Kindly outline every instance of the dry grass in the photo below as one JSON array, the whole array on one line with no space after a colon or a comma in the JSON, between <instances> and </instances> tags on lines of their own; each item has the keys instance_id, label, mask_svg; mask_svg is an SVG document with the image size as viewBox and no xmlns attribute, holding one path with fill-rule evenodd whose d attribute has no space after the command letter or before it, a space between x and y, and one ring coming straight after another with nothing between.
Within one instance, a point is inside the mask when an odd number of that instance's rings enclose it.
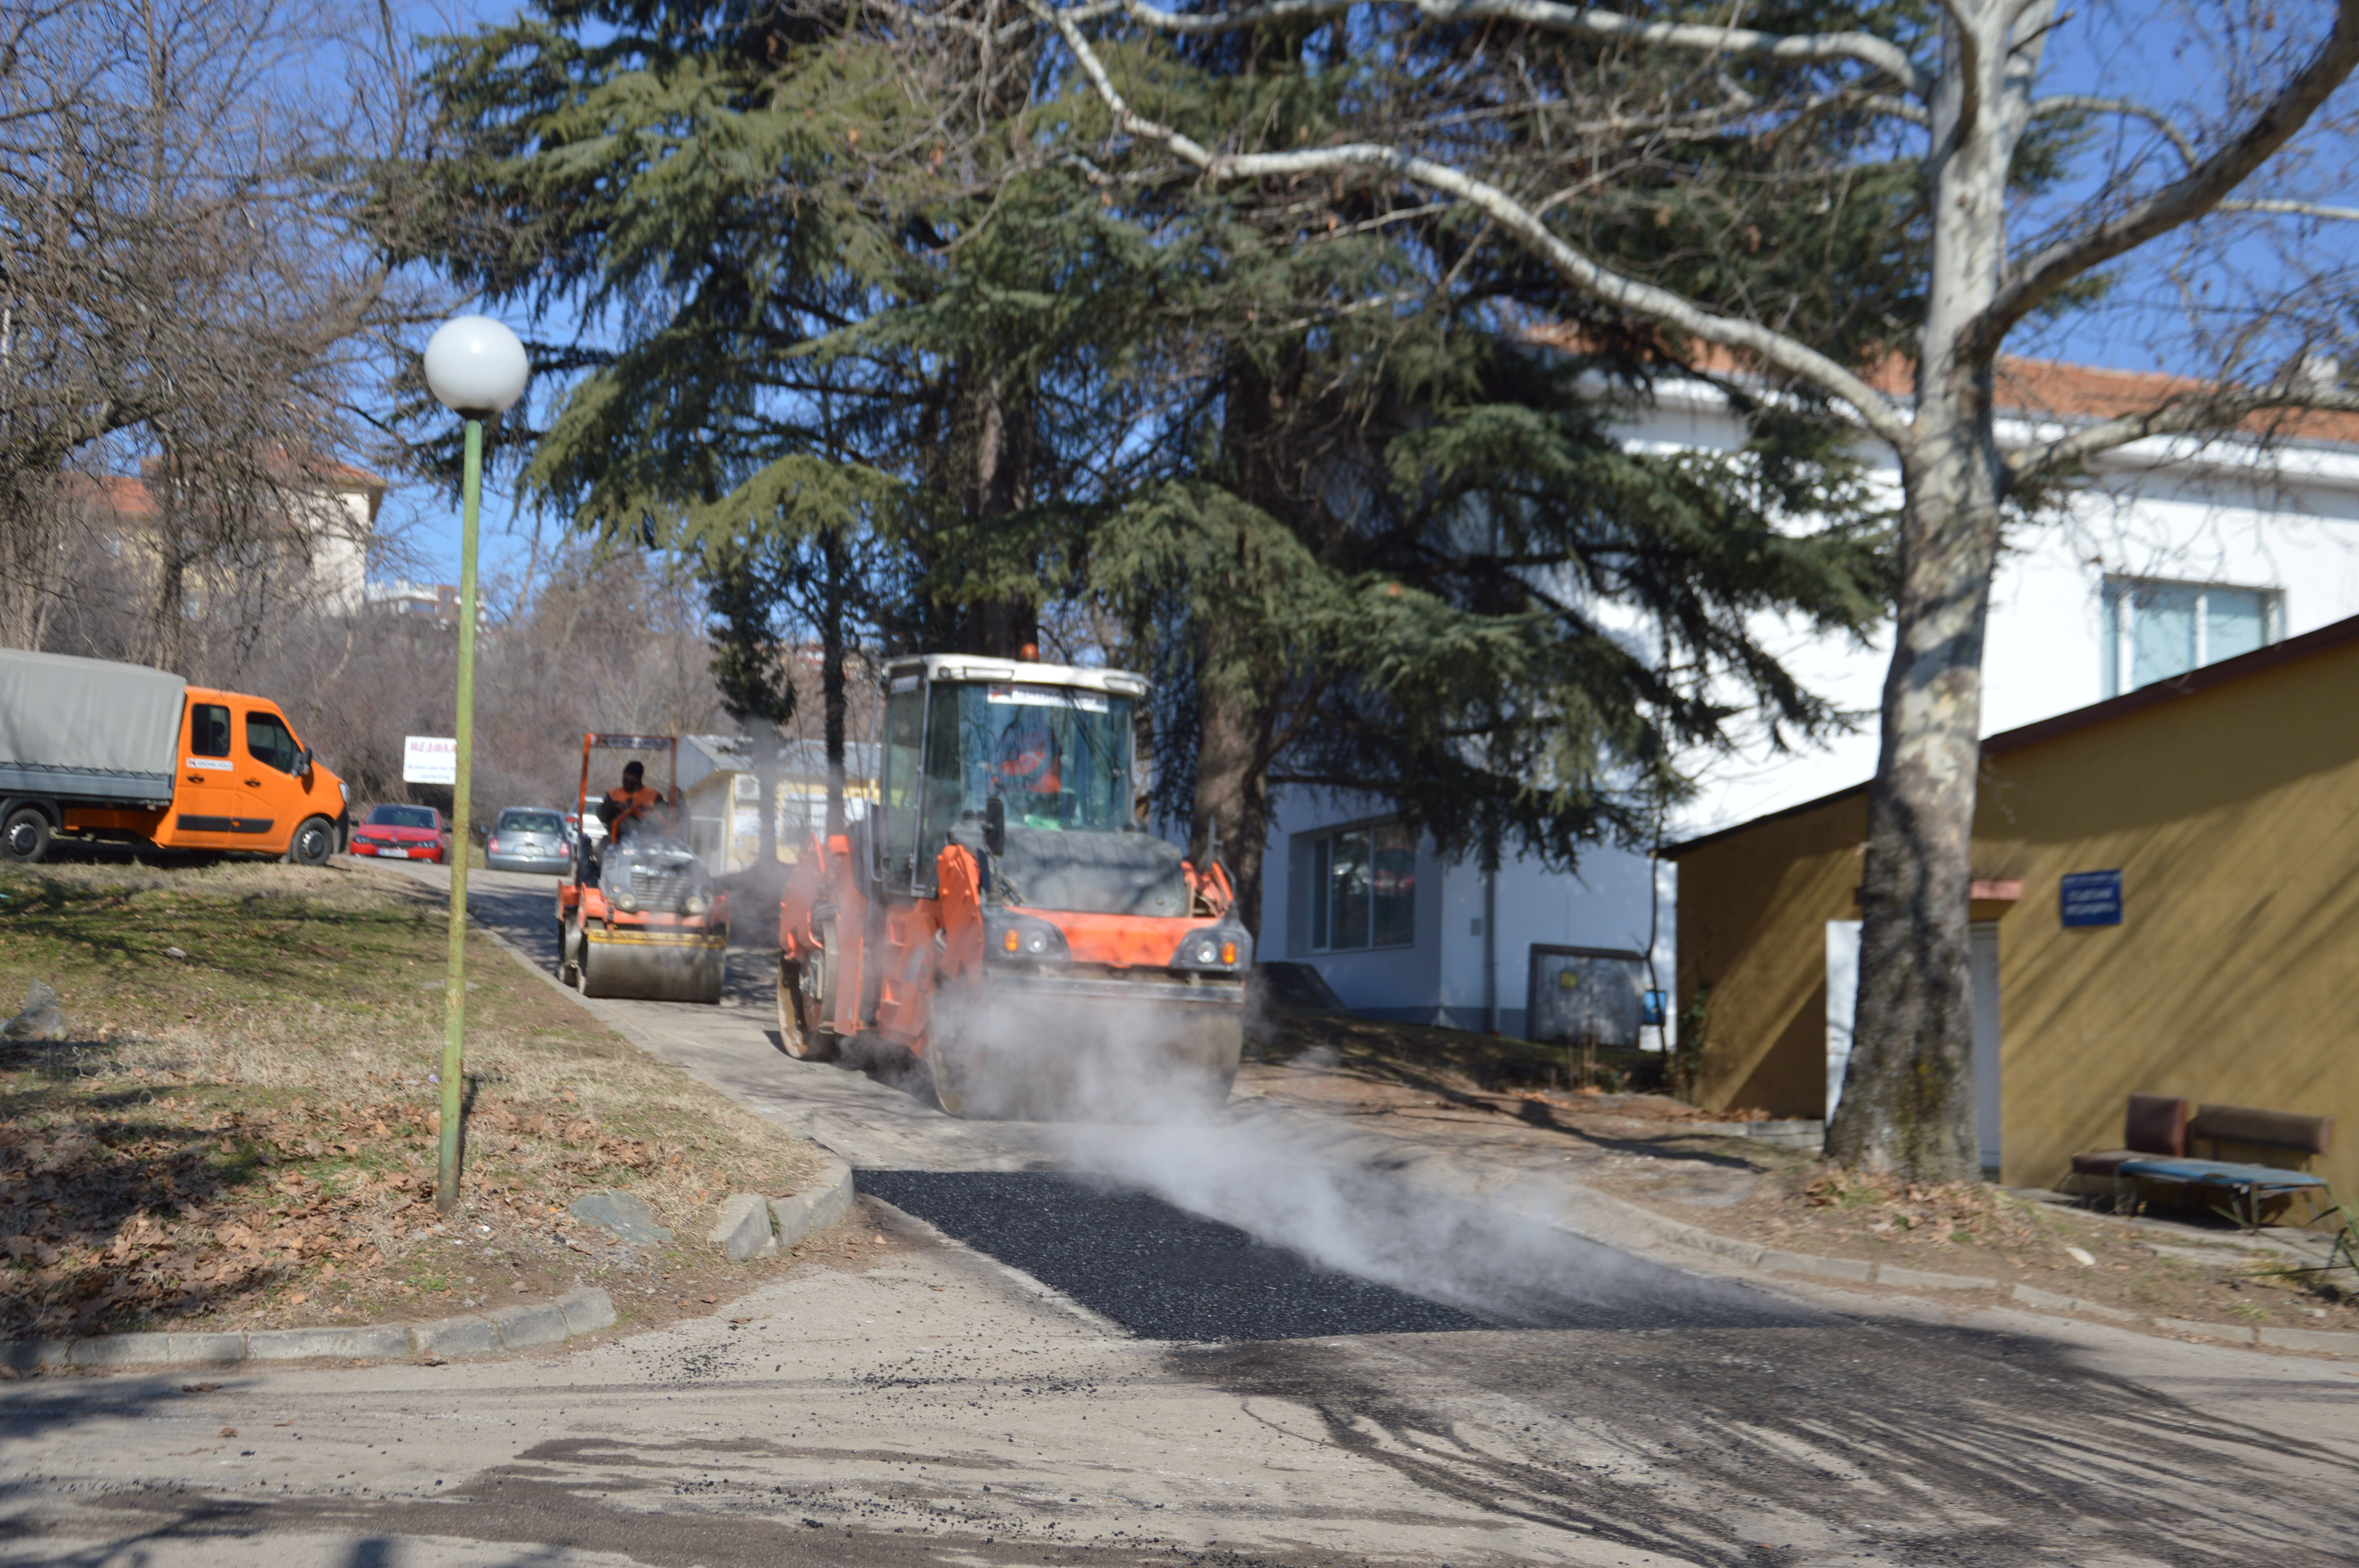
<instances>
[{"instance_id":1,"label":"dry grass","mask_svg":"<svg viewBox=\"0 0 2359 1568\"><path fill-rule=\"evenodd\" d=\"M673 1245L636 1266L678 1275L708 1263L701 1238L728 1192L789 1192L816 1166L811 1150L614 1034L478 935L468 946L468 1204L447 1226L430 1209L444 1025L442 910L417 883L376 871L236 865L190 871L61 866L0 879L0 995L13 1000L36 979L57 989L74 1037L63 1044L9 1044L0 1065L0 1337L195 1324L365 1321L422 1296L445 1310L547 1292L614 1260L603 1237L567 1221L563 1208L582 1193L612 1187L638 1194L677 1234Z\"/></svg>"}]
</instances>

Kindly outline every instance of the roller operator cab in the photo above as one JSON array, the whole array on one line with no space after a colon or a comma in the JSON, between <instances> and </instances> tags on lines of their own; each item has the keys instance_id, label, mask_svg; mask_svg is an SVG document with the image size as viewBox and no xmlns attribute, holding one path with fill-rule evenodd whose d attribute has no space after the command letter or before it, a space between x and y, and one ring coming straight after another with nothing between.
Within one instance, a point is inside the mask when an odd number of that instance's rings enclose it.
<instances>
[{"instance_id":1,"label":"roller operator cab","mask_svg":"<svg viewBox=\"0 0 2359 1568\"><path fill-rule=\"evenodd\" d=\"M570 868L557 887L556 915L560 945L560 979L591 996L719 1003L725 987L729 897L715 890L707 869L686 840L677 774L678 740L673 735L584 734L577 817L599 821L601 805L614 819L606 836L594 841L585 834L572 840ZM593 797L592 760L603 752L618 763L629 752L645 754L625 764L645 772L645 755L656 756L671 772L670 792L621 787Z\"/></svg>"},{"instance_id":2,"label":"roller operator cab","mask_svg":"<svg viewBox=\"0 0 2359 1568\"><path fill-rule=\"evenodd\" d=\"M1251 948L1226 872L1216 863L1200 869L1138 824L1132 741L1147 683L1125 672L932 654L887 667L879 800L872 815L804 849L781 903L777 1022L789 1054L828 1058L851 1036L874 1032L925 1060L942 1105L955 1114L1133 1119L1225 1099L1241 1054Z\"/></svg>"}]
</instances>

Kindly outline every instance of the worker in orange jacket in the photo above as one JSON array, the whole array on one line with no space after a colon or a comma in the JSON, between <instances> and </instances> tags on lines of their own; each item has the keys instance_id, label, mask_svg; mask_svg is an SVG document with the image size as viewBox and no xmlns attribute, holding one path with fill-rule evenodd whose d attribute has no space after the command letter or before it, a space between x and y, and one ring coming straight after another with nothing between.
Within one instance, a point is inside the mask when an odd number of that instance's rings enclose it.
<instances>
[{"instance_id":1,"label":"worker in orange jacket","mask_svg":"<svg viewBox=\"0 0 2359 1568\"><path fill-rule=\"evenodd\" d=\"M606 827L610 842L618 844L629 834L646 829L664 800L661 792L644 785L644 764L635 760L624 764L621 787L607 793L595 808L599 819Z\"/></svg>"}]
</instances>

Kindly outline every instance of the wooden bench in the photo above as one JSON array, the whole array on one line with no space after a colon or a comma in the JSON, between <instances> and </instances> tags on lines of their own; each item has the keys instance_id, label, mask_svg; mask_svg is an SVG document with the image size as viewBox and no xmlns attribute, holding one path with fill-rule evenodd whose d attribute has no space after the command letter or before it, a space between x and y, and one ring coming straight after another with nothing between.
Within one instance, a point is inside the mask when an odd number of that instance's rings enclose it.
<instances>
[{"instance_id":1,"label":"wooden bench","mask_svg":"<svg viewBox=\"0 0 2359 1568\"><path fill-rule=\"evenodd\" d=\"M2125 1195L2136 1207L2147 1182L2173 1184L2198 1190L2217 1188L2240 1201L2245 1222L2257 1227L2259 1204L2263 1199L2327 1187L2326 1179L2299 1168L2310 1157L2326 1153L2332 1143L2332 1119L2329 1117L2234 1106L2206 1106L2190 1116L2190 1102L2182 1098L2139 1094L2129 1096L2124 1149L2075 1154L2071 1162L2075 1175L2108 1177L2114 1184L2117 1207ZM2218 1157L2230 1152L2248 1156L2238 1161ZM2272 1163L2271 1160L2293 1156L2293 1165ZM2211 1158L2190 1158L2190 1149L2200 1149Z\"/></svg>"}]
</instances>

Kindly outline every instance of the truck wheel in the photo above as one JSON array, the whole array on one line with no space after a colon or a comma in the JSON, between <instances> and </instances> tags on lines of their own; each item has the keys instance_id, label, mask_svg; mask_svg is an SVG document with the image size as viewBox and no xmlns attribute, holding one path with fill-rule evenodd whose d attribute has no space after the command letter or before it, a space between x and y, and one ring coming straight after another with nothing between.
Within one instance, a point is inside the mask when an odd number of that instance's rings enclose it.
<instances>
[{"instance_id":1,"label":"truck wheel","mask_svg":"<svg viewBox=\"0 0 2359 1568\"><path fill-rule=\"evenodd\" d=\"M321 867L327 864L334 849L334 835L332 825L324 817L313 816L301 822L290 841L287 858L290 863L311 867Z\"/></svg>"},{"instance_id":2,"label":"truck wheel","mask_svg":"<svg viewBox=\"0 0 2359 1568\"><path fill-rule=\"evenodd\" d=\"M51 839L51 827L47 816L37 807L24 806L9 815L4 827L0 827L0 858L13 864L32 864L44 860Z\"/></svg>"}]
</instances>

